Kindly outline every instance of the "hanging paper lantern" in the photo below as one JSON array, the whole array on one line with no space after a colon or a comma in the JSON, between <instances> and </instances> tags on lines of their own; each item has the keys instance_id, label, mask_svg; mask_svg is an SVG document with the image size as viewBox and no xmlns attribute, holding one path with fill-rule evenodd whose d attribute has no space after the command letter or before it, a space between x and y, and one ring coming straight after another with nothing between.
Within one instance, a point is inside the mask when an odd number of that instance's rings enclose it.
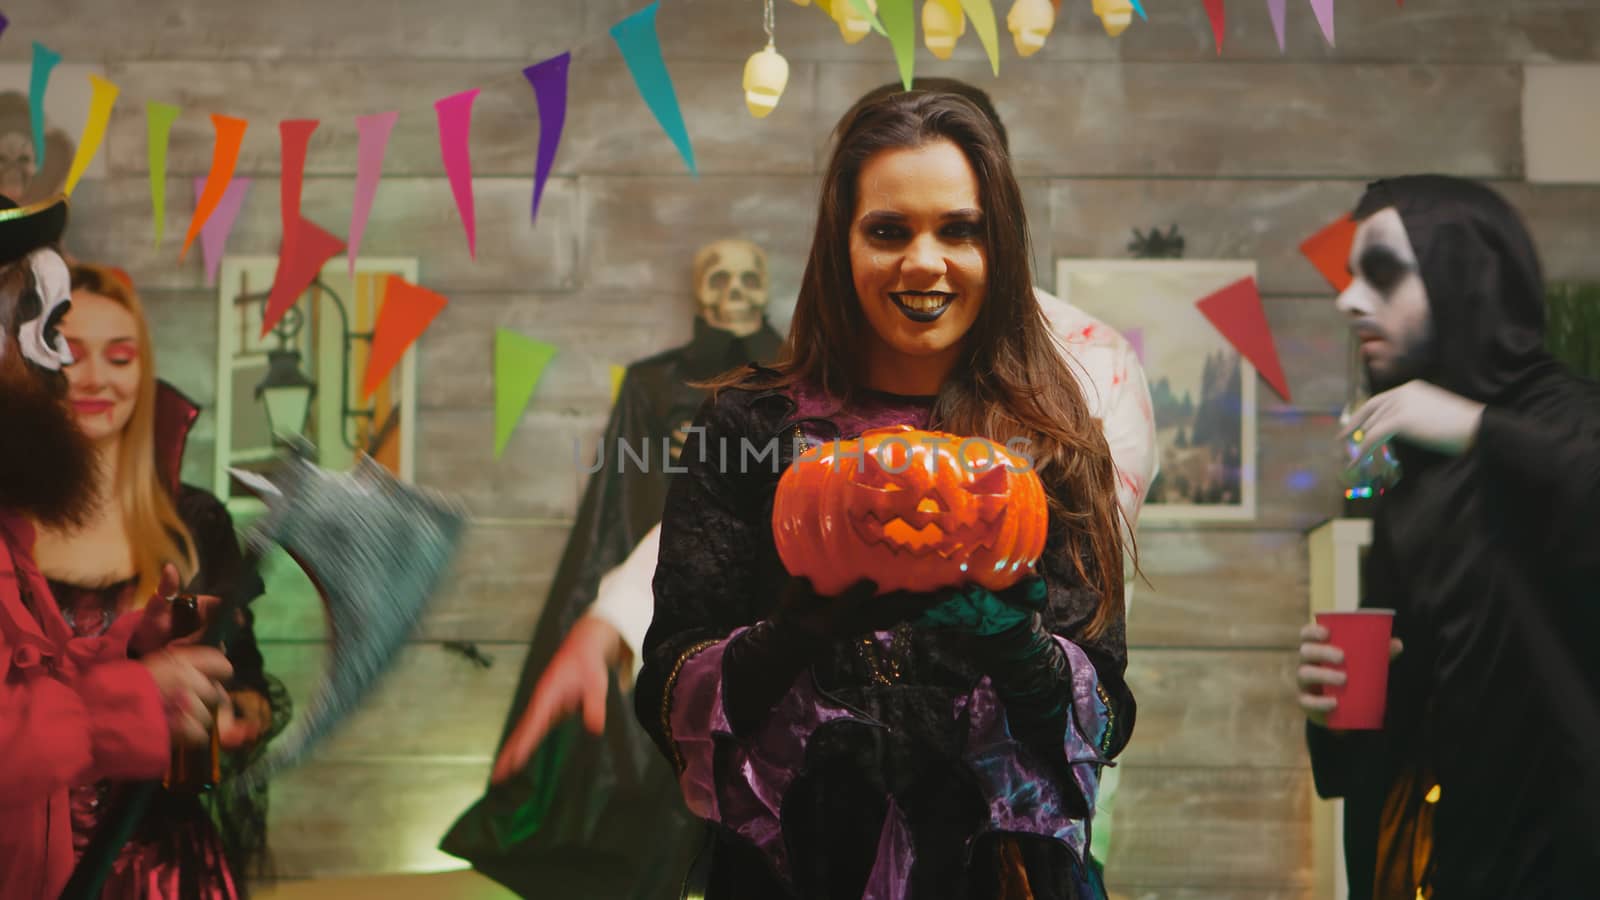
<instances>
[{"instance_id":1,"label":"hanging paper lantern","mask_svg":"<svg viewBox=\"0 0 1600 900\"><path fill-rule=\"evenodd\" d=\"M943 60L951 58L956 41L965 33L966 23L959 0L926 0L922 12L922 22L925 46L937 58Z\"/></svg>"},{"instance_id":2,"label":"hanging paper lantern","mask_svg":"<svg viewBox=\"0 0 1600 900\"><path fill-rule=\"evenodd\" d=\"M774 46L769 44L766 48L750 56L744 66L743 85L747 107L755 118L764 118L775 109L785 88L789 75L789 66L785 58L777 52Z\"/></svg>"},{"instance_id":3,"label":"hanging paper lantern","mask_svg":"<svg viewBox=\"0 0 1600 900\"><path fill-rule=\"evenodd\" d=\"M832 595L865 578L876 582L881 594L899 590L925 592L972 583L997 591L1011 586L1031 572L1044 547L1048 518L1044 488L1028 461L987 440L899 427L870 431L857 440L825 444L800 457L781 477L774 501L773 530L777 551L790 574L809 578L819 594Z\"/></svg>"},{"instance_id":4,"label":"hanging paper lantern","mask_svg":"<svg viewBox=\"0 0 1600 900\"><path fill-rule=\"evenodd\" d=\"M1093 10L1095 15L1100 18L1108 35L1114 37L1120 36L1131 24L1134 10L1131 0L1093 0Z\"/></svg>"},{"instance_id":5,"label":"hanging paper lantern","mask_svg":"<svg viewBox=\"0 0 1600 900\"><path fill-rule=\"evenodd\" d=\"M1055 10L1050 0L1016 0L1007 17L1008 28L1012 34L1018 54L1023 57L1031 56L1043 47L1047 37L1053 28L1055 17Z\"/></svg>"},{"instance_id":6,"label":"hanging paper lantern","mask_svg":"<svg viewBox=\"0 0 1600 900\"><path fill-rule=\"evenodd\" d=\"M833 0L830 13L835 18L844 41L848 44L859 43L872 29L872 20L861 12L853 0ZM874 14L876 11L876 0L865 0L865 4Z\"/></svg>"}]
</instances>

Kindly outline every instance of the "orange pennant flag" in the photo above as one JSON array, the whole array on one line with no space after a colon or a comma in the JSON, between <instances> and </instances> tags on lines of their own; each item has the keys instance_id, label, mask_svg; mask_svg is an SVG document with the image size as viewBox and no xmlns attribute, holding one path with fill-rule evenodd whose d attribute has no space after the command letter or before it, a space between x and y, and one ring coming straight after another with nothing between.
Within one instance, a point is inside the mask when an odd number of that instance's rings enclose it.
<instances>
[{"instance_id":1,"label":"orange pennant flag","mask_svg":"<svg viewBox=\"0 0 1600 900\"><path fill-rule=\"evenodd\" d=\"M216 134L211 168L207 178L205 190L196 205L180 255L180 262L222 199L232 179L243 137L248 127L248 120L215 114L211 116Z\"/></svg>"},{"instance_id":2,"label":"orange pennant flag","mask_svg":"<svg viewBox=\"0 0 1600 900\"><path fill-rule=\"evenodd\" d=\"M1349 285L1353 279L1348 267L1349 255L1358 225L1347 213L1305 240L1300 246L1301 252L1324 277L1335 290L1342 293Z\"/></svg>"},{"instance_id":3,"label":"orange pennant flag","mask_svg":"<svg viewBox=\"0 0 1600 900\"><path fill-rule=\"evenodd\" d=\"M364 382L363 395L369 399L399 362L409 347L418 339L448 302L447 298L437 293L410 283L396 274L387 277L383 300L375 327Z\"/></svg>"}]
</instances>

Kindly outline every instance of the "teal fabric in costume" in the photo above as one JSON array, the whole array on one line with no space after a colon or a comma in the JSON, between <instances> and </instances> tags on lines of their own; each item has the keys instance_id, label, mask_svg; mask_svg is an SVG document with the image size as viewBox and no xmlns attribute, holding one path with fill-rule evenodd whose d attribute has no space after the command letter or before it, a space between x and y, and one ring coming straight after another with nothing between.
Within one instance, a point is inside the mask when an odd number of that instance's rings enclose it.
<instances>
[{"instance_id":1,"label":"teal fabric in costume","mask_svg":"<svg viewBox=\"0 0 1600 900\"><path fill-rule=\"evenodd\" d=\"M998 595L978 585L968 585L953 591L948 599L926 611L916 622L918 626L962 630L986 637L1001 634L1027 621L1036 612L1040 612L1045 608L1047 593L1045 581L1035 575Z\"/></svg>"}]
</instances>

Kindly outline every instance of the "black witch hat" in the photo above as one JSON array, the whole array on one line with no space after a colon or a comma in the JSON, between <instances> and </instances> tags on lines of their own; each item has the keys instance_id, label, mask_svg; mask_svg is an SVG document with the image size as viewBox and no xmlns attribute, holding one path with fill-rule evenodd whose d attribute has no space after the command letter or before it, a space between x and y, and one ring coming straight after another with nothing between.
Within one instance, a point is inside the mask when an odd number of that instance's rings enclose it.
<instances>
[{"instance_id":1,"label":"black witch hat","mask_svg":"<svg viewBox=\"0 0 1600 900\"><path fill-rule=\"evenodd\" d=\"M49 199L20 207L9 198L0 195L0 265L18 261L38 249L55 245L60 239L68 222L68 202L63 193Z\"/></svg>"}]
</instances>

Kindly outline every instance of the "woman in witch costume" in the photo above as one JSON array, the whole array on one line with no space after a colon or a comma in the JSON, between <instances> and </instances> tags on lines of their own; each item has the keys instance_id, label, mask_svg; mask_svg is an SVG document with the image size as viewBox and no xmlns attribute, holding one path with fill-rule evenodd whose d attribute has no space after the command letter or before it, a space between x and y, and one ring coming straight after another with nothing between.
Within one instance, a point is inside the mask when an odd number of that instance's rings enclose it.
<instances>
[{"instance_id":1,"label":"woman in witch costume","mask_svg":"<svg viewBox=\"0 0 1600 900\"><path fill-rule=\"evenodd\" d=\"M260 578L244 566L227 509L210 493L179 482L183 446L199 409L173 388L156 380L153 348L140 301L125 273L101 266L77 264L71 267L72 307L60 328L74 361L66 369L72 413L96 453L95 501L83 522L67 529L40 522L35 556L63 616L77 637L96 638L158 590L165 569L173 569L190 594L223 596L245 581L249 598L261 594ZM160 793L113 867L102 897L132 900L231 900L244 894L244 878L265 849L265 794L239 799L227 791L205 796L177 791ZM248 762L286 722L290 706L282 686L266 675L248 620L227 647L235 673L217 717L219 743L229 770ZM76 785L71 792L74 847L80 854L99 825L114 788L102 781ZM152 614L130 642L132 652L151 655L167 643L169 616Z\"/></svg>"},{"instance_id":2,"label":"woman in witch costume","mask_svg":"<svg viewBox=\"0 0 1600 900\"><path fill-rule=\"evenodd\" d=\"M225 695L219 682L233 675L227 659L216 649L181 645L136 661L129 658L129 641L147 620L143 614L123 616L97 638L77 637L63 618L33 557L37 524L66 529L88 521L95 499L94 450L75 423L68 404L63 370L72 357L58 326L71 301L68 267L54 248L68 218L65 198L59 197L21 209L0 197L0 874L0 899L29 900L58 896L72 869L74 858L68 791L71 785L101 780L126 781L159 779L169 763L173 741L195 746L209 745L213 711Z\"/></svg>"},{"instance_id":3,"label":"woman in witch costume","mask_svg":"<svg viewBox=\"0 0 1600 900\"><path fill-rule=\"evenodd\" d=\"M915 91L863 100L841 120L824 187L813 245L781 365L732 373L717 382L679 459L686 470L670 486L655 582L656 605L635 697L637 716L675 766L687 805L714 826L708 897L1099 898L1104 892L1084 861L1100 768L1123 749L1136 711L1126 683L1118 508L1111 452L1052 340L1031 288L1026 220L1007 155L991 122L965 98ZM775 550L771 513L779 469L793 462L795 433L812 445L891 424L1025 442L1049 500L1049 532L1036 575L996 594L972 586L933 594L876 596L870 583L824 598L786 571ZM740 447L767 447L776 439L781 466L736 464Z\"/></svg>"}]
</instances>

